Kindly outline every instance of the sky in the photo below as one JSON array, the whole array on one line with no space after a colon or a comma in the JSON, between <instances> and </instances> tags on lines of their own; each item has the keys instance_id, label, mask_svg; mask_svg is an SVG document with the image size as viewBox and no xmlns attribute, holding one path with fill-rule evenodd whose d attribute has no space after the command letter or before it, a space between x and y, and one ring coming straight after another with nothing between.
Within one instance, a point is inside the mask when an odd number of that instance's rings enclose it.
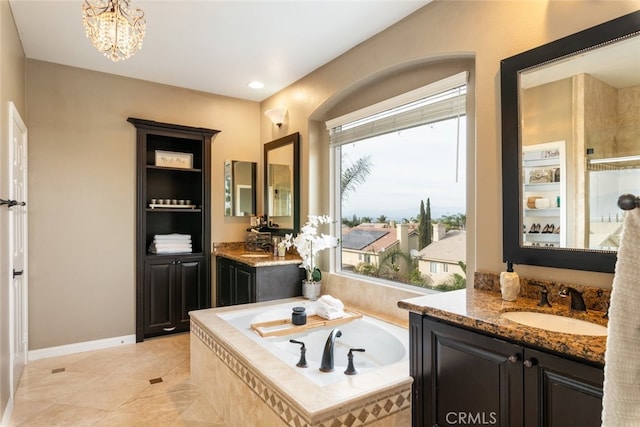
<instances>
[{"instance_id":1,"label":"sky","mask_svg":"<svg viewBox=\"0 0 640 427\"><path fill-rule=\"evenodd\" d=\"M348 158L350 163L369 154L371 158L372 171L364 184L359 185L355 191L350 192L348 198L343 204L342 217L346 218L368 216L374 219L384 214L388 219L400 220L419 217L420 201L430 199L432 218L436 219L443 215L466 214L465 200L466 166L466 128L465 117L460 120L459 144L457 148L458 124L455 119L392 133L343 146L343 159ZM456 174L456 149L459 154L457 162L457 177Z\"/></svg>"}]
</instances>

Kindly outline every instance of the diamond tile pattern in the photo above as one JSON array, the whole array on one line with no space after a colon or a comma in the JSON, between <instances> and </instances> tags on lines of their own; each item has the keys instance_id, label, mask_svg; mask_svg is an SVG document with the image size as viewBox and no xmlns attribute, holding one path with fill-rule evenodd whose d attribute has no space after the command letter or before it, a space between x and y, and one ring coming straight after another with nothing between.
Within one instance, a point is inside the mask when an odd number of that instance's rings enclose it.
<instances>
[{"instance_id":1,"label":"diamond tile pattern","mask_svg":"<svg viewBox=\"0 0 640 427\"><path fill-rule=\"evenodd\" d=\"M194 322L191 322L191 331L239 378L288 425L294 427L349 427L364 426L385 418L402 410L408 410L410 406L411 388L409 387L382 397L373 396L371 402L367 402L363 407L352 409L338 410L337 415L332 415L329 419L315 423L307 418L288 403L278 390L271 389L261 378L259 374L241 364L235 357Z\"/></svg>"}]
</instances>

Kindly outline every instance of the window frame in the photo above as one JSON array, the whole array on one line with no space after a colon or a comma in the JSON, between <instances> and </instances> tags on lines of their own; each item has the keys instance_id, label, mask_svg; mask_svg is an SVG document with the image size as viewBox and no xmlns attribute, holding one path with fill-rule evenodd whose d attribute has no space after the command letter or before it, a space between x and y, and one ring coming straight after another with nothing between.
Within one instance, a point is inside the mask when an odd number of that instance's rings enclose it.
<instances>
[{"instance_id":1,"label":"window frame","mask_svg":"<svg viewBox=\"0 0 640 427\"><path fill-rule=\"evenodd\" d=\"M452 89L451 84L463 78L466 88L465 99L466 133L467 149L465 154L467 161L467 171L474 171L476 167L470 167L469 160L474 151L468 144L472 140L469 130L471 126L475 126L475 118L468 119L474 112L473 104L474 99L469 71L463 71L454 75L427 85L412 91L393 97L381 102L363 108L325 122L328 133L335 127L395 108ZM331 233L335 236L341 236L341 211L340 182L341 164L340 147L345 144L332 145L329 135L329 177L330 191L329 204L331 215L335 221L331 226ZM359 280L401 288L427 294L439 293L439 291L394 281L354 273L347 270L342 270L342 247L340 242L337 247L331 249L329 269L330 273ZM469 175L466 182L467 218L469 222L469 201L475 198L469 196ZM466 251L469 255L469 247L473 240L467 240ZM467 259L467 264L471 261Z\"/></svg>"}]
</instances>

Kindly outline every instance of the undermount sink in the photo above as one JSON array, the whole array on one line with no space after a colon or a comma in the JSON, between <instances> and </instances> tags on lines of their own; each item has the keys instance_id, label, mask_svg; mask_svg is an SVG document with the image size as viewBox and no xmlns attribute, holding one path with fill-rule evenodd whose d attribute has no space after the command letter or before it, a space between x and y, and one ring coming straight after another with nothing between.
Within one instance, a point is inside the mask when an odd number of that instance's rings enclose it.
<instances>
[{"instance_id":1,"label":"undermount sink","mask_svg":"<svg viewBox=\"0 0 640 427\"><path fill-rule=\"evenodd\" d=\"M525 311L511 311L502 313L501 317L524 325L538 328L550 331L566 333L578 335L607 336L607 327L587 321L548 313L533 312Z\"/></svg>"},{"instance_id":2,"label":"undermount sink","mask_svg":"<svg viewBox=\"0 0 640 427\"><path fill-rule=\"evenodd\" d=\"M272 255L268 254L241 254L242 257L253 258L262 258L269 257Z\"/></svg>"}]
</instances>

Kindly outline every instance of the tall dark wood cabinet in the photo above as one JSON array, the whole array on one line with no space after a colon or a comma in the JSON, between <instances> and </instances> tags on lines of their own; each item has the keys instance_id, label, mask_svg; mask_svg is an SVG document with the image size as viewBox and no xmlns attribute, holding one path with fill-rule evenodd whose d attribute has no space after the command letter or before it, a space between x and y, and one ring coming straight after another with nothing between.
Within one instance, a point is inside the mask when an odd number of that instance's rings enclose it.
<instances>
[{"instance_id":1,"label":"tall dark wood cabinet","mask_svg":"<svg viewBox=\"0 0 640 427\"><path fill-rule=\"evenodd\" d=\"M158 122L134 118L128 118L137 130L136 275L136 341L141 342L144 338L190 330L188 311L211 307L211 222L210 205L211 183L211 144L213 137L220 131ZM151 251L155 236L171 234L189 236L191 249L175 252Z\"/></svg>"}]
</instances>

